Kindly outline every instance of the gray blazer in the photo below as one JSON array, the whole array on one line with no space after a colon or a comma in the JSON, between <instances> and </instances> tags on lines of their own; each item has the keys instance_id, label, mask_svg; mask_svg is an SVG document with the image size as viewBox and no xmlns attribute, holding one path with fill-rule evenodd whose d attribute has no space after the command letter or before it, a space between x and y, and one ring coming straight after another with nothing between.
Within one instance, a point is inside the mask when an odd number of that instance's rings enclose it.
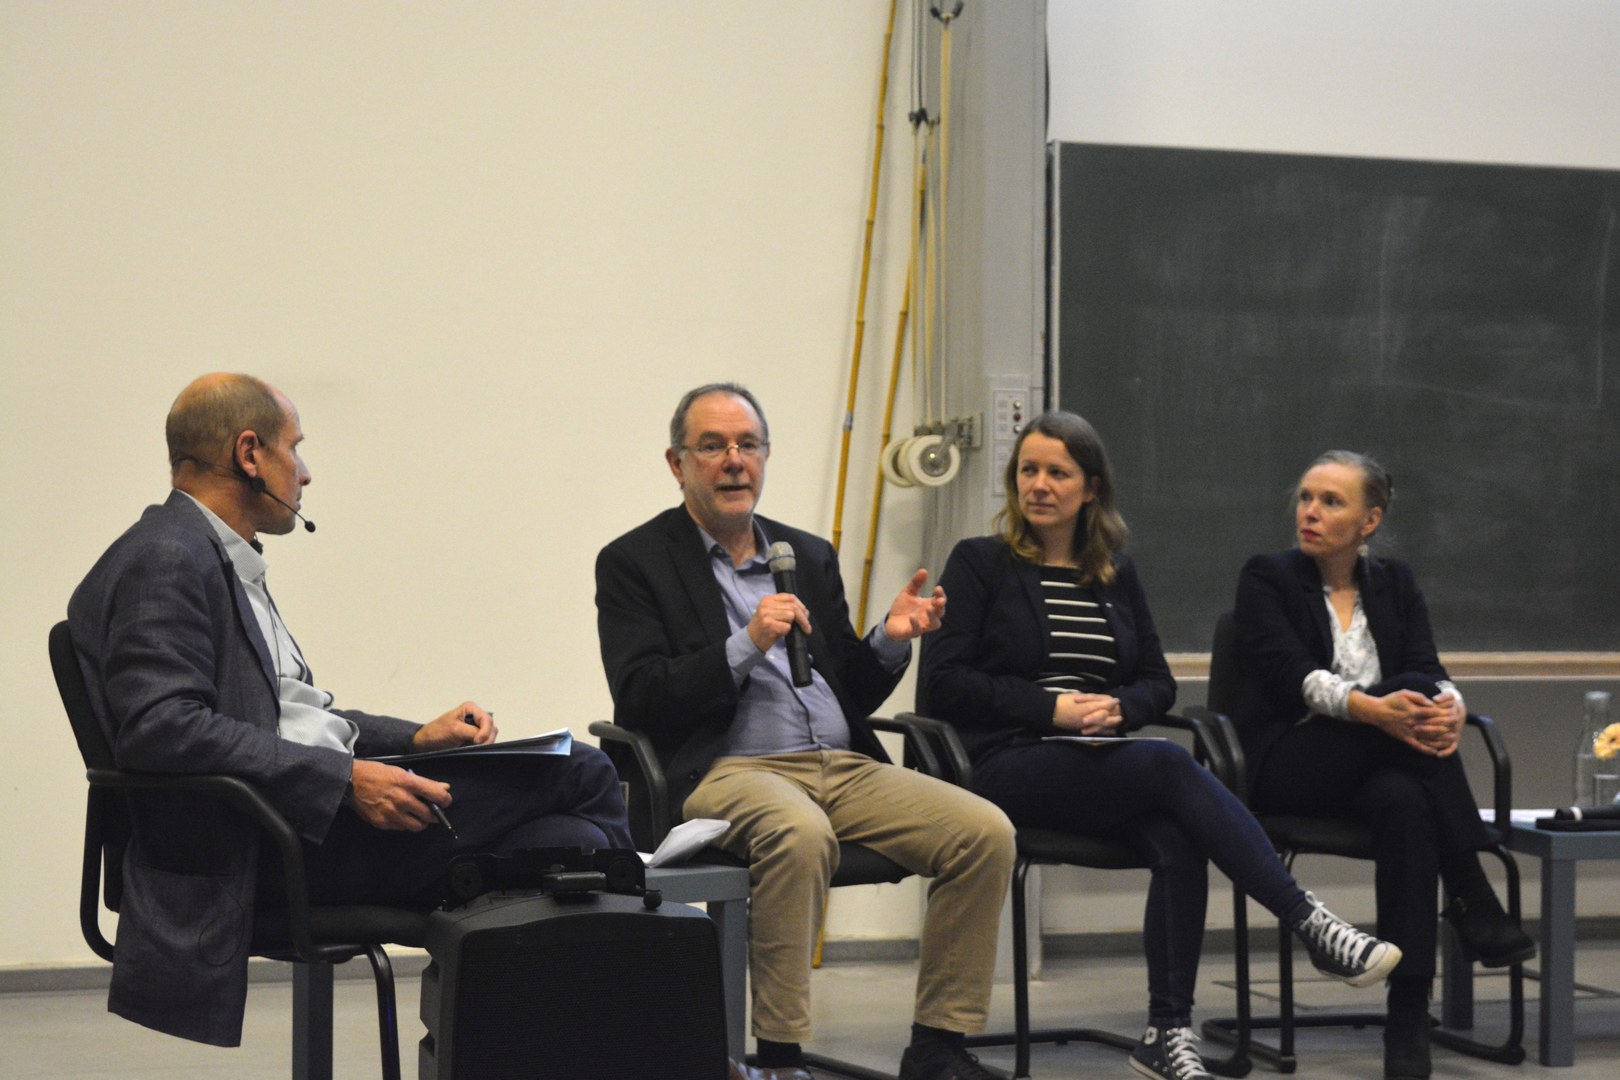
<instances>
[{"instance_id":1,"label":"gray blazer","mask_svg":"<svg viewBox=\"0 0 1620 1080\"><path fill-rule=\"evenodd\" d=\"M71 633L95 710L121 770L165 773L218 773L237 776L254 785L310 844L321 842L341 804L353 761L345 752L290 743L277 735L279 709L271 657L237 576L212 526L187 495L174 491L163 505L150 507L101 557L75 591L67 608ZM110 1011L159 1031L217 1045L239 1045L256 888L259 832L210 798L172 793L142 793L129 795L132 833L123 864L123 892L109 1001ZM361 755L403 752L418 725L402 720L343 711L359 724Z\"/></svg>"}]
</instances>

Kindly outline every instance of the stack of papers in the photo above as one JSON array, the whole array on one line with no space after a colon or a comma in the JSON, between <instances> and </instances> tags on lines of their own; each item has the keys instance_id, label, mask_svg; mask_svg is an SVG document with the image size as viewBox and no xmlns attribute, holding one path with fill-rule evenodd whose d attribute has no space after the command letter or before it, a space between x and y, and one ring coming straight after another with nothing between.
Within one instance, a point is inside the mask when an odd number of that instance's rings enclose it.
<instances>
[{"instance_id":1,"label":"stack of papers","mask_svg":"<svg viewBox=\"0 0 1620 1080\"><path fill-rule=\"evenodd\" d=\"M572 746L572 735L566 727L530 738L463 746L404 755L385 756L367 759L394 765L411 765L429 761L461 758L471 756L519 756L536 755L569 756Z\"/></svg>"}]
</instances>

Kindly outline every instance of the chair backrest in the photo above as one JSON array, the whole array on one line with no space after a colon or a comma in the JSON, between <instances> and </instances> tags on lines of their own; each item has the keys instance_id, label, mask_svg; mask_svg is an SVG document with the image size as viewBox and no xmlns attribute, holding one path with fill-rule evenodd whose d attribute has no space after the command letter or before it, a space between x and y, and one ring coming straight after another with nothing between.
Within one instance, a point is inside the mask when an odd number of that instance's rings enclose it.
<instances>
[{"instance_id":1,"label":"chair backrest","mask_svg":"<svg viewBox=\"0 0 1620 1080\"><path fill-rule=\"evenodd\" d=\"M123 853L129 839L130 827L126 801L121 792L91 786L88 797L81 903L81 919L94 917L93 907L97 890L96 869L99 862L102 900L109 911L118 912L121 906ZM87 770L114 770L115 765L111 746L95 714L67 623L65 619L53 625L49 633L49 654L56 685ZM92 948L109 960L111 956L103 952L104 941L98 943L87 924L85 934Z\"/></svg>"},{"instance_id":2,"label":"chair backrest","mask_svg":"<svg viewBox=\"0 0 1620 1080\"><path fill-rule=\"evenodd\" d=\"M111 747L96 717L76 654L67 621L63 620L52 626L49 635L49 653L56 684L86 768L99 769L116 768Z\"/></svg>"},{"instance_id":3,"label":"chair backrest","mask_svg":"<svg viewBox=\"0 0 1620 1080\"><path fill-rule=\"evenodd\" d=\"M1217 619L1213 640L1206 702L1210 710L1231 717L1236 707L1240 696L1241 676L1233 612L1227 611Z\"/></svg>"}]
</instances>

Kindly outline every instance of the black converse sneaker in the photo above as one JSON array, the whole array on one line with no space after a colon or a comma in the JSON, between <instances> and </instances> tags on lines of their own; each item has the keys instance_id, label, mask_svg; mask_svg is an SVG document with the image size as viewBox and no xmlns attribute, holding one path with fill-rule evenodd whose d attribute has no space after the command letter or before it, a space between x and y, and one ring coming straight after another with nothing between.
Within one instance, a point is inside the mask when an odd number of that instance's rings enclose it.
<instances>
[{"instance_id":1,"label":"black converse sneaker","mask_svg":"<svg viewBox=\"0 0 1620 1080\"><path fill-rule=\"evenodd\" d=\"M1402 951L1396 946L1364 933L1331 913L1310 893L1306 893L1306 900L1312 907L1311 913L1293 930L1305 945L1312 963L1319 971L1342 980L1352 987L1363 987L1384 979L1400 960Z\"/></svg>"},{"instance_id":2,"label":"black converse sneaker","mask_svg":"<svg viewBox=\"0 0 1620 1080\"><path fill-rule=\"evenodd\" d=\"M1190 1027L1159 1028L1150 1025L1128 1059L1132 1069L1143 1076L1165 1080L1212 1080L1211 1074L1206 1071L1196 1047L1197 1037Z\"/></svg>"}]
</instances>

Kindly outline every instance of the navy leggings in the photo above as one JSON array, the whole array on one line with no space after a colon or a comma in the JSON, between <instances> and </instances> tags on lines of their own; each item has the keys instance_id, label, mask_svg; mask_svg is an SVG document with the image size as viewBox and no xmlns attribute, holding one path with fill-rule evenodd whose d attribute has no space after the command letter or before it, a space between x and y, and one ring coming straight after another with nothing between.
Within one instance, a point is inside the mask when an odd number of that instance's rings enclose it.
<instances>
[{"instance_id":1,"label":"navy leggings","mask_svg":"<svg viewBox=\"0 0 1620 1080\"><path fill-rule=\"evenodd\" d=\"M1004 745L974 763L974 789L1006 812L1015 825L1059 830L1127 843L1143 857L1152 874L1143 925L1151 1021L1158 1026L1184 1026L1190 1023L1208 896L1207 864L1210 860L1242 890L1279 917L1297 905L1305 895L1282 864L1265 834L1242 804L1182 747L1167 740L1140 739L1099 747L1049 741Z\"/></svg>"}]
</instances>

